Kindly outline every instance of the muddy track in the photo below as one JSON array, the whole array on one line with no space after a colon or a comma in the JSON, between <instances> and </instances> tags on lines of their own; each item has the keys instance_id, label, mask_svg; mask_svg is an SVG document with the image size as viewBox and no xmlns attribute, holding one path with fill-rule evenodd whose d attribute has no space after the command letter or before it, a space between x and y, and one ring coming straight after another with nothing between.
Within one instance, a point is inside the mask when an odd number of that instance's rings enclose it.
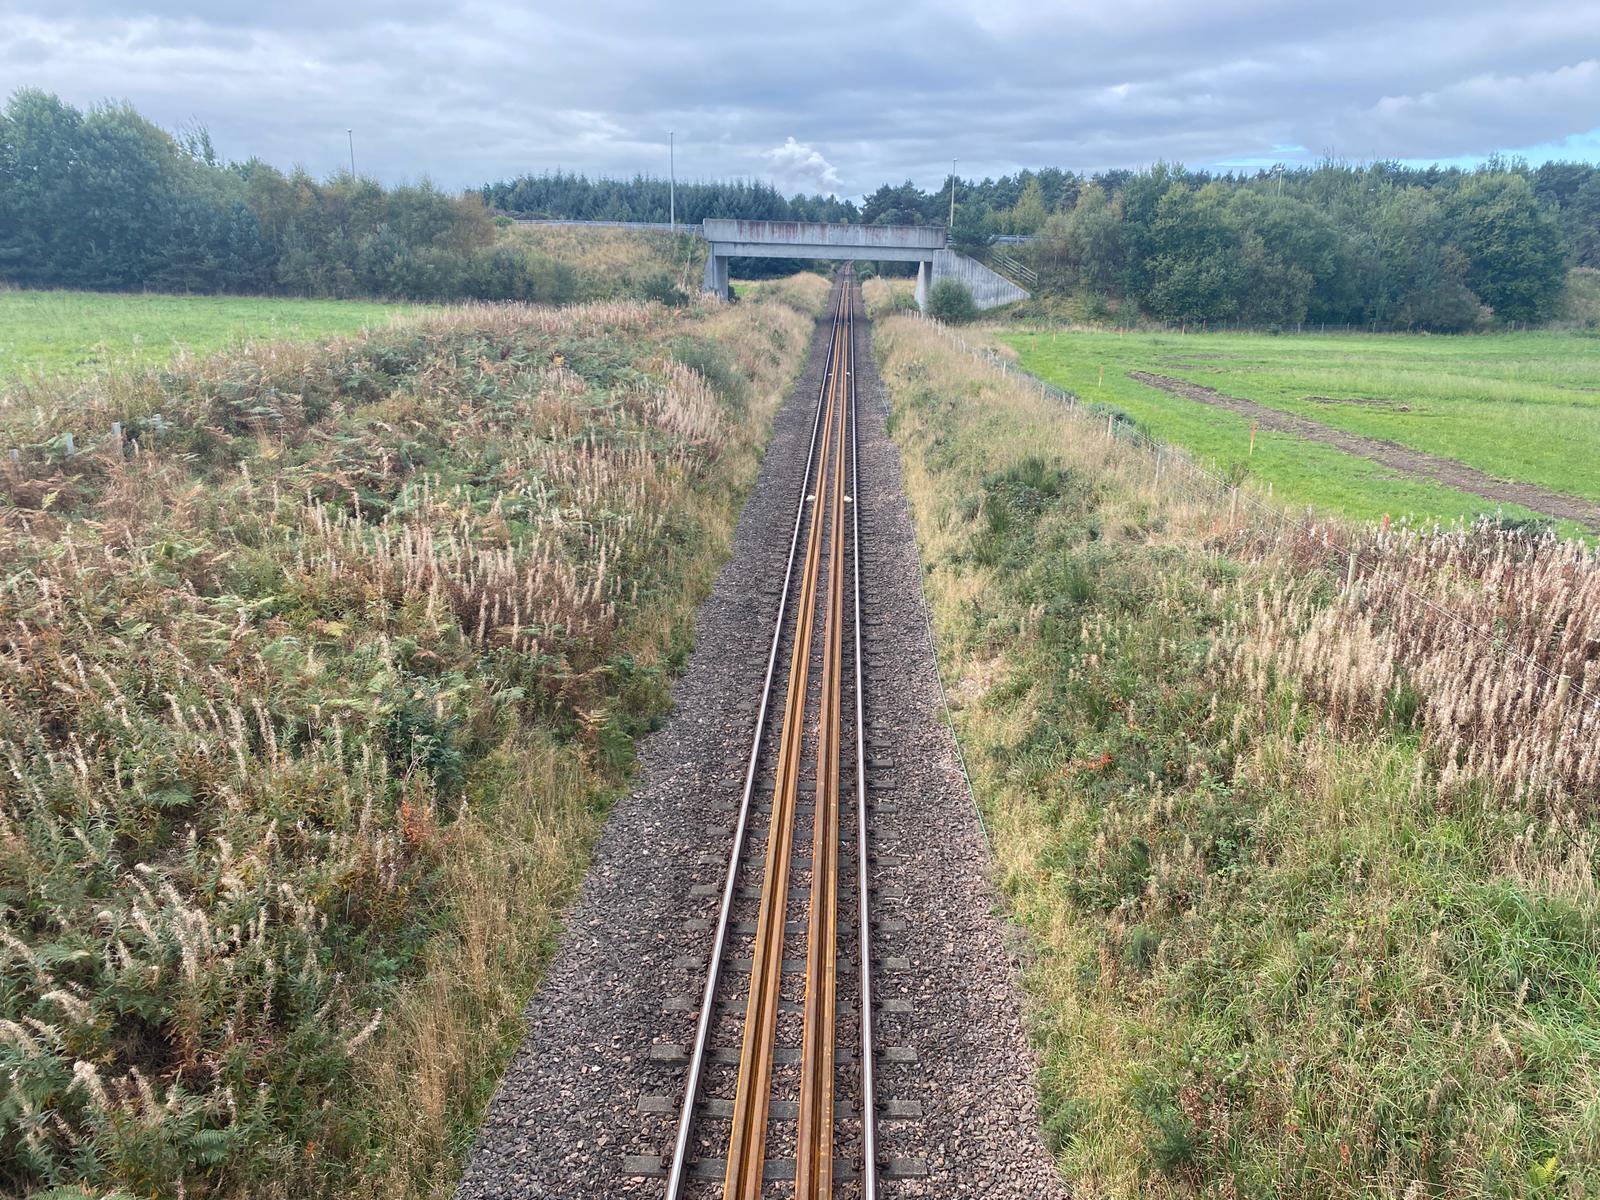
<instances>
[{"instance_id":1,"label":"muddy track","mask_svg":"<svg viewBox=\"0 0 1600 1200\"><path fill-rule=\"evenodd\" d=\"M1215 389L1168 376L1141 371L1129 371L1128 376L1146 385L1246 416L1264 428L1290 433L1376 462L1406 476L1435 481L1495 502L1516 504L1553 518L1576 521L1600 532L1600 503L1543 488L1538 485L1501 480L1460 462L1423 453L1390 441L1340 430L1303 417L1220 392Z\"/></svg>"}]
</instances>

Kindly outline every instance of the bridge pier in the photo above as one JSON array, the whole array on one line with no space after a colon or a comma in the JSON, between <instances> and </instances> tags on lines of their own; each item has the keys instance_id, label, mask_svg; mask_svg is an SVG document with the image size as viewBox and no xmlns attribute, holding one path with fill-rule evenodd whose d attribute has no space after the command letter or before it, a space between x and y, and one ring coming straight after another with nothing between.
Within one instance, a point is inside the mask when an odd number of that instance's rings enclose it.
<instances>
[{"instance_id":1,"label":"bridge pier","mask_svg":"<svg viewBox=\"0 0 1600 1200\"><path fill-rule=\"evenodd\" d=\"M926 313L931 296L933 269L933 260L919 260L915 288L915 299L920 310Z\"/></svg>"},{"instance_id":2,"label":"bridge pier","mask_svg":"<svg viewBox=\"0 0 1600 1200\"><path fill-rule=\"evenodd\" d=\"M708 246L708 250L704 275L703 292L716 295L723 300L730 299L729 260L727 255L718 253L719 247L713 243Z\"/></svg>"}]
</instances>

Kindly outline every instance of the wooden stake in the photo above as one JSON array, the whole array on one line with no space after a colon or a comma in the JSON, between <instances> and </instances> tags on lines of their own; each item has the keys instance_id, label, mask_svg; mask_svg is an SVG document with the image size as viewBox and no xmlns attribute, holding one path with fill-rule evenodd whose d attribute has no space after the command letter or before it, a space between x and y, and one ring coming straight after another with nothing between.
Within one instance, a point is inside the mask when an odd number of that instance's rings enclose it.
<instances>
[{"instance_id":1,"label":"wooden stake","mask_svg":"<svg viewBox=\"0 0 1600 1200\"><path fill-rule=\"evenodd\" d=\"M1255 447L1257 430L1257 422L1252 422L1250 435L1249 456L1253 457Z\"/></svg>"}]
</instances>

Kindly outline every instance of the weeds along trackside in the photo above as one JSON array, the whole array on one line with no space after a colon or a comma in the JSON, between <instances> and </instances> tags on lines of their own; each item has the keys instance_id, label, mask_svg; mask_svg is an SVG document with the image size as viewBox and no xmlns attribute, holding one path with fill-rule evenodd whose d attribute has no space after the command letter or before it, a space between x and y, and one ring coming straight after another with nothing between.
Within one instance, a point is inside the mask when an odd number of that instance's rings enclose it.
<instances>
[{"instance_id":1,"label":"weeds along trackside","mask_svg":"<svg viewBox=\"0 0 1600 1200\"><path fill-rule=\"evenodd\" d=\"M272 345L76 389L39 383L0 414L0 440L20 451L0 472L0 1026L0 1191L72 1185L144 1195L432 1195L448 1185L457 1155L515 1038L516 1020L609 798L626 777L633 737L664 713L667 681L686 650L690 616L721 561L771 415L809 347L810 314L767 300L681 309L614 301L561 310L465 306L330 346Z\"/></svg>"},{"instance_id":2,"label":"weeds along trackside","mask_svg":"<svg viewBox=\"0 0 1600 1200\"><path fill-rule=\"evenodd\" d=\"M992 839L1006 906L1030 933L1030 989L1045 1131L1071 1184L1092 1195L1386 1196L1579 1194L1600 1168L1592 1111L1600 1054L1590 1036L1600 975L1595 856L1600 673L1600 564L1585 546L1490 524L1438 533L1251 524L1250 510L1133 444L961 351L927 322L891 317L876 329L951 705ZM1327 563L1321 531L1360 551L1353 587Z\"/></svg>"}]
</instances>

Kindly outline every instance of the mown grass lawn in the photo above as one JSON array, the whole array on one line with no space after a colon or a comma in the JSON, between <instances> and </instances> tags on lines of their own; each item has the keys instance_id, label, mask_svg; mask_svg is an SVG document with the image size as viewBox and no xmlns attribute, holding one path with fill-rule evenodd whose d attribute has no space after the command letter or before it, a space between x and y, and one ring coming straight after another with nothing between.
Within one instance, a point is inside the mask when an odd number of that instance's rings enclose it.
<instances>
[{"instance_id":1,"label":"mown grass lawn","mask_svg":"<svg viewBox=\"0 0 1600 1200\"><path fill-rule=\"evenodd\" d=\"M1063 332L1003 332L1000 339L1017 350L1023 367L1088 399L1121 409L1159 438L1178 443L1224 468L1243 463L1255 481L1272 484L1276 497L1370 520L1386 514L1447 521L1493 510L1491 501L1437 484L1400 479L1381 465L1286 434L1260 431L1251 455L1249 419L1173 395L1128 378L1131 369L1181 378L1341 429L1384 439L1475 467L1499 478L1522 481L1589 498L1600 498L1600 338L1568 333L1531 333L1469 337L1196 335Z\"/></svg>"},{"instance_id":2,"label":"mown grass lawn","mask_svg":"<svg viewBox=\"0 0 1600 1200\"><path fill-rule=\"evenodd\" d=\"M419 311L417 306L355 301L54 291L0 290L0 387L30 375L86 374L113 367L162 365L182 349L201 355L252 340L308 340L330 335L355 333L366 327L385 323L393 314Z\"/></svg>"}]
</instances>

